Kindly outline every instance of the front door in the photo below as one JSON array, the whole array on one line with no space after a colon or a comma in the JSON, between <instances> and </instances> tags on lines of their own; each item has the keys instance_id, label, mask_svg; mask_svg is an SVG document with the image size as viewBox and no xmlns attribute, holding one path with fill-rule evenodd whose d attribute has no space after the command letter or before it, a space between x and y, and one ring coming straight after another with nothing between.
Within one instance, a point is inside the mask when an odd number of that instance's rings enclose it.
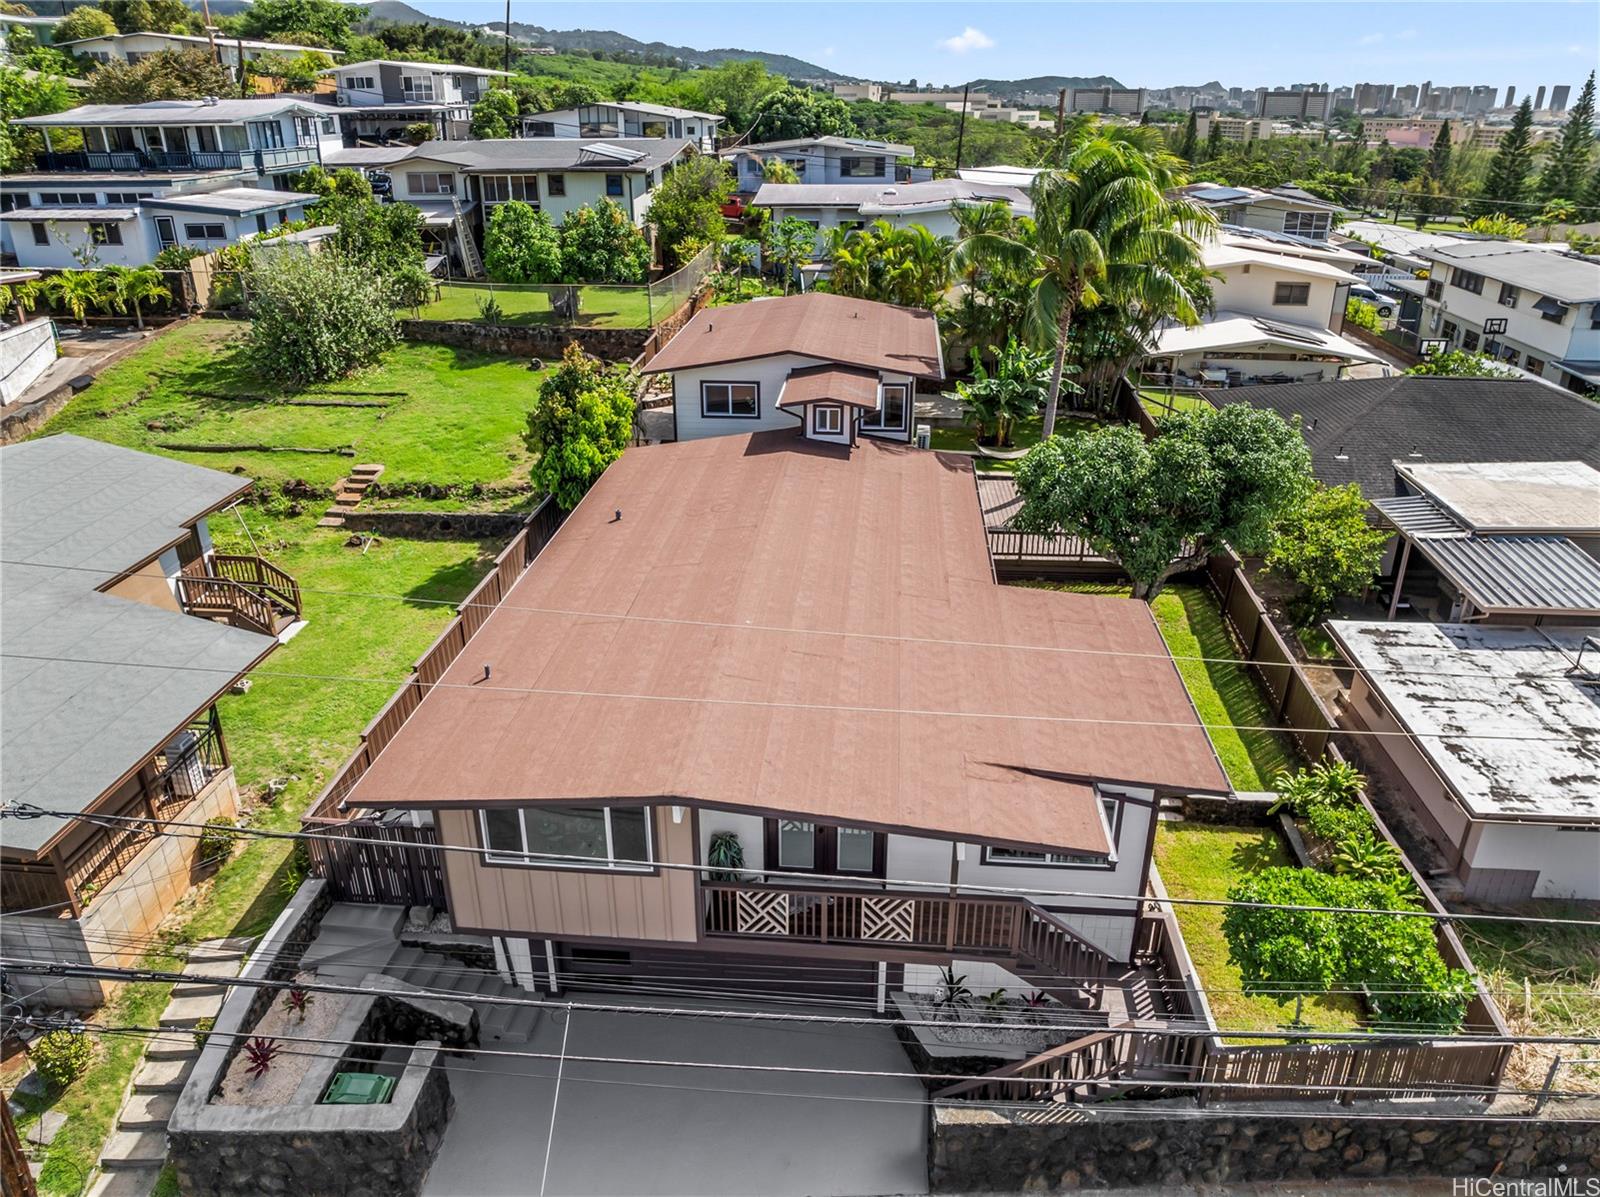
<instances>
[{"instance_id":1,"label":"front door","mask_svg":"<svg viewBox=\"0 0 1600 1197\"><path fill-rule=\"evenodd\" d=\"M168 216L158 216L154 219L160 247L164 249L177 244L174 219Z\"/></svg>"},{"instance_id":2,"label":"front door","mask_svg":"<svg viewBox=\"0 0 1600 1197\"><path fill-rule=\"evenodd\" d=\"M886 836L868 829L830 826L794 819L768 819L766 823L766 867L782 872L856 876L882 880L886 875Z\"/></svg>"}]
</instances>

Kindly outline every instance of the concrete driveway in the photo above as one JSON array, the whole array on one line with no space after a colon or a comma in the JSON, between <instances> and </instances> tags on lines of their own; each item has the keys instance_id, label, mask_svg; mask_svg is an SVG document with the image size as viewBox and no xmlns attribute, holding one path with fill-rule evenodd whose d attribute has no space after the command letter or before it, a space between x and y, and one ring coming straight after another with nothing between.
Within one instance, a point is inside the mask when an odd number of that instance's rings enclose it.
<instances>
[{"instance_id":1,"label":"concrete driveway","mask_svg":"<svg viewBox=\"0 0 1600 1197\"><path fill-rule=\"evenodd\" d=\"M557 1061L481 1055L449 1066L456 1107L422 1197L574 1197L578 1195L807 1195L906 1194L926 1192L926 1115L921 1084L910 1078L860 1078L566 1062L557 1090ZM530 1051L560 1053L565 1032L567 1054L909 1072L910 1063L888 1028L805 1026L576 1012L569 1027L547 1011L526 1048Z\"/></svg>"}]
</instances>

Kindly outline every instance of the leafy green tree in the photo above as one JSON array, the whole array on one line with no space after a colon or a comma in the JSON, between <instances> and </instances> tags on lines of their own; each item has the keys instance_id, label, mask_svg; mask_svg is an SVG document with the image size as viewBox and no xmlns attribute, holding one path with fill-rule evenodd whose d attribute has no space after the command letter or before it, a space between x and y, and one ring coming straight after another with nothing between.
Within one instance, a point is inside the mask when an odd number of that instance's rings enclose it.
<instances>
[{"instance_id":1,"label":"leafy green tree","mask_svg":"<svg viewBox=\"0 0 1600 1197\"><path fill-rule=\"evenodd\" d=\"M1501 139L1489 166L1487 175L1471 208L1474 215L1490 215L1496 212L1516 209L1528 197L1530 172L1532 167L1534 151L1532 139L1532 101L1525 96L1508 131Z\"/></svg>"},{"instance_id":2,"label":"leafy green tree","mask_svg":"<svg viewBox=\"0 0 1600 1197\"><path fill-rule=\"evenodd\" d=\"M1464 227L1466 231L1488 236L1514 240L1519 239L1524 235L1528 227L1526 223L1502 212L1496 212L1480 216L1466 223Z\"/></svg>"},{"instance_id":3,"label":"leafy green tree","mask_svg":"<svg viewBox=\"0 0 1600 1197\"><path fill-rule=\"evenodd\" d=\"M294 386L337 379L377 363L400 339L388 289L378 271L333 247L316 253L275 252L252 255L246 274L251 326L246 348L251 365L269 379Z\"/></svg>"},{"instance_id":4,"label":"leafy green tree","mask_svg":"<svg viewBox=\"0 0 1600 1197\"><path fill-rule=\"evenodd\" d=\"M1451 350L1424 358L1421 362L1405 371L1409 375L1467 378L1514 378L1519 376L1514 370L1496 363L1493 359L1483 355L1463 350Z\"/></svg>"},{"instance_id":5,"label":"leafy green tree","mask_svg":"<svg viewBox=\"0 0 1600 1197\"><path fill-rule=\"evenodd\" d=\"M1295 1023L1301 1022L1303 998L1327 993L1345 974L1338 916L1325 911L1282 908L1327 905L1331 879L1310 870L1276 867L1263 869L1235 884L1227 893L1230 901L1259 905L1227 907L1222 915L1222 929L1229 948L1229 959L1239 968L1245 992L1278 998L1296 998Z\"/></svg>"},{"instance_id":6,"label":"leafy green tree","mask_svg":"<svg viewBox=\"0 0 1600 1197\"><path fill-rule=\"evenodd\" d=\"M835 293L908 307L932 309L940 306L953 281L952 266L954 243L949 239L936 236L920 224L897 228L881 218L863 229L829 231L828 257L831 267L827 288Z\"/></svg>"},{"instance_id":7,"label":"leafy green tree","mask_svg":"<svg viewBox=\"0 0 1600 1197\"><path fill-rule=\"evenodd\" d=\"M307 50L294 55L270 53L261 55L247 64L247 71L252 78L275 80L283 85L283 89L291 91L312 91L322 73L334 67L334 59L321 51Z\"/></svg>"},{"instance_id":8,"label":"leafy green tree","mask_svg":"<svg viewBox=\"0 0 1600 1197\"><path fill-rule=\"evenodd\" d=\"M485 233L483 260L492 281L510 284L552 283L563 280L563 272L559 233L548 215L521 201L512 201L496 205Z\"/></svg>"},{"instance_id":9,"label":"leafy green tree","mask_svg":"<svg viewBox=\"0 0 1600 1197\"><path fill-rule=\"evenodd\" d=\"M526 445L538 457L531 472L533 483L554 497L563 510L572 510L609 464L622 455L632 434L636 377L627 365L606 365L571 342L566 349L560 366L540 387L538 403L528 418Z\"/></svg>"},{"instance_id":10,"label":"leafy green tree","mask_svg":"<svg viewBox=\"0 0 1600 1197\"><path fill-rule=\"evenodd\" d=\"M402 140L414 146L419 146L434 138L436 130L434 125L426 121L419 121L408 124L405 128L402 135Z\"/></svg>"},{"instance_id":11,"label":"leafy green tree","mask_svg":"<svg viewBox=\"0 0 1600 1197\"><path fill-rule=\"evenodd\" d=\"M22 117L55 113L75 106L79 102L76 93L61 77L46 75L31 76L23 70L0 64L0 173L8 173L29 166L43 147L42 137L37 131L12 125L12 120Z\"/></svg>"},{"instance_id":12,"label":"leafy green tree","mask_svg":"<svg viewBox=\"0 0 1600 1197\"><path fill-rule=\"evenodd\" d=\"M752 144L825 135L857 136L858 132L846 103L836 97L806 88L787 86L763 96L753 110L748 140Z\"/></svg>"},{"instance_id":13,"label":"leafy green tree","mask_svg":"<svg viewBox=\"0 0 1600 1197\"><path fill-rule=\"evenodd\" d=\"M794 273L802 264L811 259L816 251L816 231L806 222L796 217L787 217L767 229L766 256L782 273L785 291L787 295Z\"/></svg>"},{"instance_id":14,"label":"leafy green tree","mask_svg":"<svg viewBox=\"0 0 1600 1197\"><path fill-rule=\"evenodd\" d=\"M329 181L330 195L360 202L372 201L373 196L371 182L359 171L350 167L343 167L335 170ZM402 224L411 223L404 218L391 218Z\"/></svg>"},{"instance_id":15,"label":"leafy green tree","mask_svg":"<svg viewBox=\"0 0 1600 1197\"><path fill-rule=\"evenodd\" d=\"M650 252L648 243L620 206L610 199L603 199L594 206L583 206L568 212L561 224L559 232L561 258L566 281L598 283L637 283L644 279L649 268Z\"/></svg>"},{"instance_id":16,"label":"leafy green tree","mask_svg":"<svg viewBox=\"0 0 1600 1197\"><path fill-rule=\"evenodd\" d=\"M790 164L779 157L774 156L766 159L762 165L762 181L780 184L798 184L800 180L798 174Z\"/></svg>"},{"instance_id":17,"label":"leafy green tree","mask_svg":"<svg viewBox=\"0 0 1600 1197\"><path fill-rule=\"evenodd\" d=\"M509 91L501 88L494 88L485 94L475 105L472 112L471 128L472 136L477 139L498 139L514 137L518 127L518 106L516 97Z\"/></svg>"},{"instance_id":18,"label":"leafy green tree","mask_svg":"<svg viewBox=\"0 0 1600 1197\"><path fill-rule=\"evenodd\" d=\"M104 9L89 5L73 8L57 25L54 36L56 41L62 43L88 38L111 36L119 31L114 19Z\"/></svg>"},{"instance_id":19,"label":"leafy green tree","mask_svg":"<svg viewBox=\"0 0 1600 1197\"><path fill-rule=\"evenodd\" d=\"M1377 309L1374 305L1353 297L1347 300L1346 311L1346 322L1374 333L1381 333L1383 329L1382 322Z\"/></svg>"},{"instance_id":20,"label":"leafy green tree","mask_svg":"<svg viewBox=\"0 0 1600 1197\"><path fill-rule=\"evenodd\" d=\"M697 155L682 161L668 173L653 193L646 219L656 228L659 245L663 246L668 269L680 266L704 246L722 240L727 226L720 210L734 192L735 182L731 165L709 155Z\"/></svg>"},{"instance_id":21,"label":"leafy green tree","mask_svg":"<svg viewBox=\"0 0 1600 1197\"><path fill-rule=\"evenodd\" d=\"M1578 200L1589 169L1595 143L1596 95L1596 72L1591 71L1563 128L1561 136L1551 151L1538 182L1538 194L1545 200Z\"/></svg>"},{"instance_id":22,"label":"leafy green tree","mask_svg":"<svg viewBox=\"0 0 1600 1197\"><path fill-rule=\"evenodd\" d=\"M1213 119L1210 123L1207 136L1204 155L1207 160L1213 160L1221 154L1225 145L1222 126L1220 120Z\"/></svg>"},{"instance_id":23,"label":"leafy green tree","mask_svg":"<svg viewBox=\"0 0 1600 1197\"><path fill-rule=\"evenodd\" d=\"M1544 231L1543 240L1547 242L1552 239L1553 229L1557 226L1571 223L1575 220L1577 213L1577 206L1569 200L1557 198L1546 201L1532 223Z\"/></svg>"},{"instance_id":24,"label":"leafy green tree","mask_svg":"<svg viewBox=\"0 0 1600 1197\"><path fill-rule=\"evenodd\" d=\"M1329 488L1318 484L1280 522L1266 561L1271 570L1289 575L1300 585L1302 594L1294 609L1298 622L1305 626L1325 616L1341 596L1361 594L1377 576L1390 532L1367 522L1367 502L1356 484Z\"/></svg>"},{"instance_id":25,"label":"leafy green tree","mask_svg":"<svg viewBox=\"0 0 1600 1197\"><path fill-rule=\"evenodd\" d=\"M1247 555L1263 555L1270 549L1278 523L1299 504L1311 483L1309 451L1298 430L1273 412L1237 404L1178 413L1162 419L1155 437L1147 440L1133 425L1103 426L1072 438L1048 438L1029 451L1015 474L1023 504L1014 521L1020 531L1044 534L1063 532L1083 536L1098 552L1119 563L1133 580L1135 597L1152 599L1171 576L1201 564L1221 541Z\"/></svg>"},{"instance_id":26,"label":"leafy green tree","mask_svg":"<svg viewBox=\"0 0 1600 1197\"><path fill-rule=\"evenodd\" d=\"M1591 220L1600 219L1600 164L1597 164L1589 176L1582 195L1581 206L1585 220Z\"/></svg>"},{"instance_id":27,"label":"leafy green tree","mask_svg":"<svg viewBox=\"0 0 1600 1197\"><path fill-rule=\"evenodd\" d=\"M186 49L179 51L158 51L133 62L109 62L98 67L91 76L84 97L87 102L99 104L135 104L163 100L193 100L230 93L236 85L228 69L216 62L206 50Z\"/></svg>"},{"instance_id":28,"label":"leafy green tree","mask_svg":"<svg viewBox=\"0 0 1600 1197\"><path fill-rule=\"evenodd\" d=\"M338 225L338 231L330 243L340 254L380 275L423 263L421 212L411 204L380 204L371 199L339 194L313 206L310 214L318 223ZM339 184L340 170L334 177L335 189Z\"/></svg>"},{"instance_id":29,"label":"leafy green tree","mask_svg":"<svg viewBox=\"0 0 1600 1197\"><path fill-rule=\"evenodd\" d=\"M1441 125L1430 148L1427 172L1428 176L1443 186L1447 184L1451 175L1453 152L1450 120L1444 120Z\"/></svg>"},{"instance_id":30,"label":"leafy green tree","mask_svg":"<svg viewBox=\"0 0 1600 1197\"><path fill-rule=\"evenodd\" d=\"M1179 157L1190 163L1197 161L1197 150L1198 146L1197 131L1197 116L1191 109L1184 130L1179 140L1176 152Z\"/></svg>"},{"instance_id":31,"label":"leafy green tree","mask_svg":"<svg viewBox=\"0 0 1600 1197\"><path fill-rule=\"evenodd\" d=\"M1198 319L1194 296L1184 284L1187 270L1202 260L1196 234L1215 226L1215 217L1194 202L1168 194L1183 180L1178 160L1161 149L1161 133L1152 125L1111 130L1089 122L1064 152L1062 168L1042 171L1031 185L1034 216L1029 237L983 232L964 239L955 251L958 270L973 258L990 261L1002 271L1025 277L1031 290L1026 323L1031 341L1054 348L1057 362L1044 420L1044 437L1053 435L1073 318L1077 311L1115 298L1133 307L1153 308L1188 324Z\"/></svg>"},{"instance_id":32,"label":"leafy green tree","mask_svg":"<svg viewBox=\"0 0 1600 1197\"><path fill-rule=\"evenodd\" d=\"M195 13L181 0L100 0L100 7L114 22L117 30L123 33L146 32L185 33L195 26Z\"/></svg>"},{"instance_id":33,"label":"leafy green tree","mask_svg":"<svg viewBox=\"0 0 1600 1197\"><path fill-rule=\"evenodd\" d=\"M996 362L993 373L987 372L981 360L974 364L972 382L958 382L956 390L970 419L976 424L980 444L991 443L1000 448L1009 448L1013 442L1013 432L1017 421L1032 418L1039 413L1049 385L1051 362L1049 354L1030 348L1012 336L1003 348L992 349Z\"/></svg>"},{"instance_id":34,"label":"leafy green tree","mask_svg":"<svg viewBox=\"0 0 1600 1197\"><path fill-rule=\"evenodd\" d=\"M109 294L113 297L113 307L120 312L125 312L131 307L135 315L137 328L144 329L142 309L144 304L156 302L170 302L172 297L160 271L152 266L129 268L109 265L103 272Z\"/></svg>"},{"instance_id":35,"label":"leafy green tree","mask_svg":"<svg viewBox=\"0 0 1600 1197\"><path fill-rule=\"evenodd\" d=\"M782 76L770 73L758 59L734 60L729 59L714 67L693 72L690 85L693 93L686 97L691 107L724 115L734 130L742 131L748 127L759 104L768 95L785 87L786 83Z\"/></svg>"},{"instance_id":36,"label":"leafy green tree","mask_svg":"<svg viewBox=\"0 0 1600 1197\"><path fill-rule=\"evenodd\" d=\"M303 39L297 44L309 44L344 49L350 39L353 24L365 16L366 10L359 5L339 3L335 0L255 0L234 19L237 32L245 37L281 39L290 32Z\"/></svg>"}]
</instances>

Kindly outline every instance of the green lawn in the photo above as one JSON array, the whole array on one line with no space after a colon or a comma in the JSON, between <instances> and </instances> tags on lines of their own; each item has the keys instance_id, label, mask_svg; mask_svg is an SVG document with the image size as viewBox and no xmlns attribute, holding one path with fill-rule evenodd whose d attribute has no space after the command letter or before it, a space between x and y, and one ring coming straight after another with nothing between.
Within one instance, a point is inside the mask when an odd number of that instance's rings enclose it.
<instances>
[{"instance_id":1,"label":"green lawn","mask_svg":"<svg viewBox=\"0 0 1600 1197\"><path fill-rule=\"evenodd\" d=\"M1280 770L1294 771L1301 763L1292 739L1285 732L1250 730L1278 723L1247 667L1218 659L1241 657L1223 621L1219 607L1211 591L1203 585L1180 583L1167 586L1152 603L1153 613L1168 648L1234 788L1241 791L1271 790L1273 779ZM1128 583L1072 582L1021 584L1084 593L1130 595Z\"/></svg>"},{"instance_id":2,"label":"green lawn","mask_svg":"<svg viewBox=\"0 0 1600 1197\"><path fill-rule=\"evenodd\" d=\"M1152 418L1170 414L1172 410L1183 411L1205 408L1209 409L1213 406L1209 401L1193 391L1175 390L1171 392L1158 388L1139 388L1140 403Z\"/></svg>"},{"instance_id":3,"label":"green lawn","mask_svg":"<svg viewBox=\"0 0 1600 1197\"><path fill-rule=\"evenodd\" d=\"M232 322L199 321L169 332L106 372L50 422L44 433L72 432L255 478L264 488L297 479L327 490L360 461L385 464L384 485L407 484L525 486L530 458L521 438L544 375L527 370L525 362L434 345L406 343L391 351L382 365L339 383L291 394L262 381L242 359L243 326ZM352 447L353 455L245 450L201 453L162 449L163 444L271 445L284 450ZM385 403L385 407L305 407L276 401L286 399ZM214 395L247 395L249 400L218 398Z\"/></svg>"},{"instance_id":4,"label":"green lawn","mask_svg":"<svg viewBox=\"0 0 1600 1197\"><path fill-rule=\"evenodd\" d=\"M503 323L510 325L575 323L558 317L552 310L549 290L482 284L442 284L440 300L421 308L420 319L439 321L481 320L480 302L492 296L503 312ZM576 324L620 328L645 328L669 314L675 305L671 296L662 296L660 311L653 311L646 286L614 287L584 286L579 288L579 304Z\"/></svg>"},{"instance_id":5,"label":"green lawn","mask_svg":"<svg viewBox=\"0 0 1600 1197\"><path fill-rule=\"evenodd\" d=\"M955 427L935 426L931 431L930 447L935 450L973 453L975 468L984 469L1014 470L1018 461L986 457L977 453L977 429L970 424ZM1042 415L1020 423L1014 428L1011 445L1005 451L1027 450L1042 440ZM1069 437L1081 435L1094 428L1101 426L1098 421L1076 418L1064 415L1057 419L1056 436Z\"/></svg>"},{"instance_id":6,"label":"green lawn","mask_svg":"<svg viewBox=\"0 0 1600 1197\"><path fill-rule=\"evenodd\" d=\"M1264 868L1294 864L1276 828L1223 826L1193 823L1162 823L1158 827L1155 845L1155 863L1171 898L1223 899L1234 883ZM1177 906L1173 908L1187 948L1217 1025L1224 1030L1274 1030L1293 1022L1295 1001L1242 993L1242 976L1230 959L1222 928L1223 907ZM1317 1029L1335 1031L1360 1029L1361 1005L1350 995L1326 995L1307 999L1301 1012L1304 1022Z\"/></svg>"}]
</instances>

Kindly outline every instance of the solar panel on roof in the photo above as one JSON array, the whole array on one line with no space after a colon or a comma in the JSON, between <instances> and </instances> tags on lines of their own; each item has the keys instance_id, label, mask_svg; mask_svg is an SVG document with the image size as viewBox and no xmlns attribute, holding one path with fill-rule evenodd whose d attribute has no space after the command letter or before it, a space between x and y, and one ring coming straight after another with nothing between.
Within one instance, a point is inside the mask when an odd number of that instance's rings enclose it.
<instances>
[{"instance_id":1,"label":"solar panel on roof","mask_svg":"<svg viewBox=\"0 0 1600 1197\"><path fill-rule=\"evenodd\" d=\"M1190 194L1197 198L1213 201L1221 201L1242 198L1249 193L1234 188L1220 187L1197 189Z\"/></svg>"},{"instance_id":2,"label":"solar panel on roof","mask_svg":"<svg viewBox=\"0 0 1600 1197\"><path fill-rule=\"evenodd\" d=\"M615 146L592 144L583 147L581 153L585 155L591 155L625 163L633 163L647 156L644 152Z\"/></svg>"},{"instance_id":3,"label":"solar panel on roof","mask_svg":"<svg viewBox=\"0 0 1600 1197\"><path fill-rule=\"evenodd\" d=\"M1306 330L1264 319L1259 318L1254 321L1257 327L1273 335L1289 340L1314 346L1321 346L1322 342L1316 335Z\"/></svg>"}]
</instances>

